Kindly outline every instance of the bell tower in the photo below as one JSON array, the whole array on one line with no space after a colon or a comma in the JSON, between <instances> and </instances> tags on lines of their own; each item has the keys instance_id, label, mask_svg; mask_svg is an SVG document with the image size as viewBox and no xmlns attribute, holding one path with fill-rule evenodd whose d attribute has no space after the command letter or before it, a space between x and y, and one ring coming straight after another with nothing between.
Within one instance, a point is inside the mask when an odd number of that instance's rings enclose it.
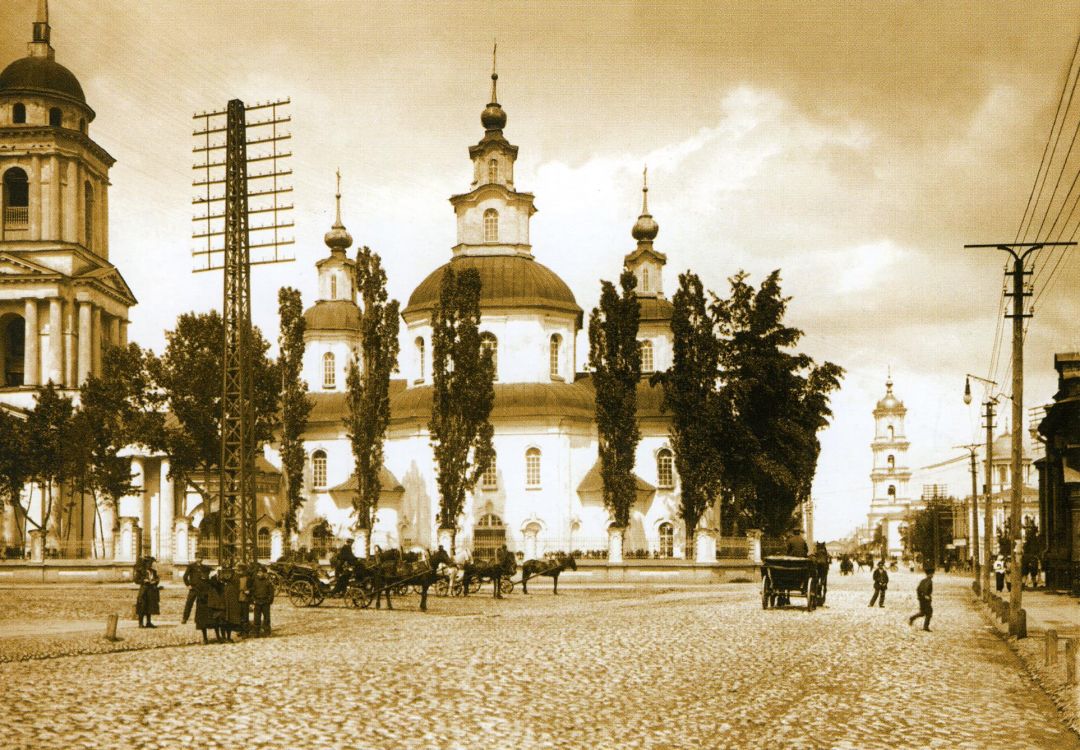
<instances>
[{"instance_id":1,"label":"bell tower","mask_svg":"<svg viewBox=\"0 0 1080 750\"><path fill-rule=\"evenodd\" d=\"M886 381L886 394L877 403L873 413L875 424L874 438L871 444L873 463L870 476L873 488L870 513L868 517L871 530L880 522L888 551L890 555L901 555L903 547L900 531L905 514L911 507L909 484L912 473L907 463L907 452L910 444L906 437L905 426L906 406L893 394L893 382L890 374Z\"/></svg>"},{"instance_id":2,"label":"bell tower","mask_svg":"<svg viewBox=\"0 0 1080 750\"><path fill-rule=\"evenodd\" d=\"M89 136L89 127L95 116L75 75L56 61L46 0L40 0L26 57L13 62L0 73L0 177L3 189L0 216L0 365L0 400L22 406L35 388L48 382L74 390L92 373L100 372L102 348L107 344L125 344L129 308L137 302L118 270L109 262L108 229L109 170L116 161Z\"/></svg>"}]
</instances>

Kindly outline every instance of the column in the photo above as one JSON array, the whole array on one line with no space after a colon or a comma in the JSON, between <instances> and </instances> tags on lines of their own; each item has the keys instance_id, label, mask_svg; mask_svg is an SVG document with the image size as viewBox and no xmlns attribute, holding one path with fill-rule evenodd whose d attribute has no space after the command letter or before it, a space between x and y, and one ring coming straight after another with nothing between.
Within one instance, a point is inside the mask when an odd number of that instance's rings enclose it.
<instances>
[{"instance_id":1,"label":"column","mask_svg":"<svg viewBox=\"0 0 1080 750\"><path fill-rule=\"evenodd\" d=\"M63 385L63 338L62 305L63 301L59 298L50 298L49 303L49 342L48 365L46 379L58 385Z\"/></svg>"},{"instance_id":2,"label":"column","mask_svg":"<svg viewBox=\"0 0 1080 750\"><path fill-rule=\"evenodd\" d=\"M78 224L78 220L80 216L78 189L79 191L78 162L74 159L68 159L65 165L66 182L62 207L63 237L64 241L78 243L80 231Z\"/></svg>"},{"instance_id":3,"label":"column","mask_svg":"<svg viewBox=\"0 0 1080 750\"><path fill-rule=\"evenodd\" d=\"M31 553L30 558L32 562L42 562L44 558L45 540L43 531L39 529L34 529L29 532Z\"/></svg>"},{"instance_id":4,"label":"column","mask_svg":"<svg viewBox=\"0 0 1080 750\"><path fill-rule=\"evenodd\" d=\"M42 223L43 216L42 209L42 180L41 157L35 154L31 159L30 192L30 239L37 241L42 239L43 228Z\"/></svg>"},{"instance_id":5,"label":"column","mask_svg":"<svg viewBox=\"0 0 1080 750\"><path fill-rule=\"evenodd\" d=\"M140 544L141 540L141 532L136 518L126 516L120 518L120 533L114 559L119 562L134 562L139 556L141 552Z\"/></svg>"},{"instance_id":6,"label":"column","mask_svg":"<svg viewBox=\"0 0 1080 750\"><path fill-rule=\"evenodd\" d=\"M120 339L120 319L110 315L109 322L109 328L108 339L109 343L115 346L121 346Z\"/></svg>"},{"instance_id":7,"label":"column","mask_svg":"<svg viewBox=\"0 0 1080 750\"><path fill-rule=\"evenodd\" d=\"M40 385L40 376L39 329L37 303L37 299L26 299L25 304L24 380L24 385Z\"/></svg>"},{"instance_id":8,"label":"column","mask_svg":"<svg viewBox=\"0 0 1080 750\"><path fill-rule=\"evenodd\" d=\"M120 320L119 325L119 333L118 342L121 347L126 347L128 342L128 321L124 320Z\"/></svg>"},{"instance_id":9,"label":"column","mask_svg":"<svg viewBox=\"0 0 1080 750\"><path fill-rule=\"evenodd\" d=\"M610 527L608 530L608 564L621 564L623 561L623 546L625 527Z\"/></svg>"},{"instance_id":10,"label":"column","mask_svg":"<svg viewBox=\"0 0 1080 750\"><path fill-rule=\"evenodd\" d=\"M17 519L14 507L9 503L3 503L0 509L0 515L2 515L2 522L0 522L0 544L4 550L17 545Z\"/></svg>"},{"instance_id":11,"label":"column","mask_svg":"<svg viewBox=\"0 0 1080 750\"><path fill-rule=\"evenodd\" d=\"M94 374L100 375L101 371L101 350L102 312L100 307L94 307L92 311L91 345L92 349L91 366Z\"/></svg>"},{"instance_id":12,"label":"column","mask_svg":"<svg viewBox=\"0 0 1080 750\"><path fill-rule=\"evenodd\" d=\"M78 386L84 384L90 374L92 355L92 306L90 302L83 301L78 303L79 309L78 360Z\"/></svg>"},{"instance_id":13,"label":"column","mask_svg":"<svg viewBox=\"0 0 1080 750\"><path fill-rule=\"evenodd\" d=\"M163 458L160 463L159 478L160 493L159 532L159 559L163 561L171 561L180 548L172 548L170 531L174 525L175 508L174 501L173 482L168 476L170 469L170 463L167 458Z\"/></svg>"},{"instance_id":14,"label":"column","mask_svg":"<svg viewBox=\"0 0 1080 750\"><path fill-rule=\"evenodd\" d=\"M47 234L43 239L55 241L61 239L61 168L59 156L53 155L50 159L50 172L49 201L47 221L48 230Z\"/></svg>"},{"instance_id":15,"label":"column","mask_svg":"<svg viewBox=\"0 0 1080 750\"><path fill-rule=\"evenodd\" d=\"M98 221L94 224L97 228L98 239L95 245L95 253L103 258L108 259L108 241L109 237L108 232L108 179L102 179L100 184L96 206L98 206Z\"/></svg>"},{"instance_id":16,"label":"column","mask_svg":"<svg viewBox=\"0 0 1080 750\"><path fill-rule=\"evenodd\" d=\"M64 383L70 387L78 386L77 373L76 346L76 322L75 301L69 301L64 304Z\"/></svg>"},{"instance_id":17,"label":"column","mask_svg":"<svg viewBox=\"0 0 1080 750\"><path fill-rule=\"evenodd\" d=\"M172 561L174 565L184 565L190 562L188 541L192 535L192 531L189 520L185 517L174 520L173 545L173 550Z\"/></svg>"}]
</instances>

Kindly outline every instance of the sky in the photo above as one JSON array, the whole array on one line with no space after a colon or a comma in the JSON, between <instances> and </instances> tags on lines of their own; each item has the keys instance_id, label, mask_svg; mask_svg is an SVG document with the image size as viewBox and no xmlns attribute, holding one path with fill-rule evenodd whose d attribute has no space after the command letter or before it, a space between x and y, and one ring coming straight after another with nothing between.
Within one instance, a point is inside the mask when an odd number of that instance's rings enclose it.
<instances>
[{"instance_id":1,"label":"sky","mask_svg":"<svg viewBox=\"0 0 1080 750\"><path fill-rule=\"evenodd\" d=\"M744 268L754 283L779 267L790 302L787 322L805 331L800 350L846 368L842 389L834 395L814 486L816 537L837 538L865 521L870 499L872 411L891 371L895 394L906 403L913 484L948 482L954 495L969 487L963 467L921 473L920 468L962 454L952 446L981 440L978 382L970 407L962 402L965 372L1008 383L1009 340L997 348L1004 252L965 249L963 244L1011 242L1019 236L1069 240L1080 218L1060 209L1080 161L1068 148L1080 115L1080 96L1066 121L1030 228L1024 220L1080 30L1080 3L524 2L387 3L261 0L51 0L50 18L57 61L76 73L97 116L89 134L116 158L109 195L111 256L141 303L131 311L130 339L159 351L178 314L220 307L220 274L192 274L193 115L239 98L248 103L290 97L296 261L252 271L253 318L272 339L277 335L276 289L293 284L309 305L315 297L315 262L328 253L321 238L333 222L335 169L342 170L342 220L357 242L381 253L392 296L404 302L426 274L450 258L456 225L448 197L468 190L472 172L467 149L484 135L478 118L489 97L492 42L498 40L499 100L510 118L504 134L520 148L515 185L537 196L531 234L534 256L565 279L586 311L597 303L600 279L616 279L640 208L641 169L648 164L650 210L661 227L656 247L668 256L664 285L670 297L682 271L693 269L708 289L725 295L728 278ZM1024 407L1047 403L1056 391L1053 353L1080 350L1079 251L1035 256L1035 308L1025 345ZM0 2L0 65L24 55L37 0Z\"/></svg>"}]
</instances>

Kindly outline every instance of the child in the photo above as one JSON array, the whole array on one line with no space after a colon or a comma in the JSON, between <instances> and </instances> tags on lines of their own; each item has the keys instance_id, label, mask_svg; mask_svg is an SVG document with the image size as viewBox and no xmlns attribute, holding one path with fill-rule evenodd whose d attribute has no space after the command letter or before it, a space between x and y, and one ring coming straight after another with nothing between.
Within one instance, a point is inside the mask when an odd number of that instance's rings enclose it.
<instances>
[{"instance_id":1,"label":"child","mask_svg":"<svg viewBox=\"0 0 1080 750\"><path fill-rule=\"evenodd\" d=\"M873 580L874 592L872 597L868 606L872 608L877 602L882 609L885 605L885 595L888 585L889 577L885 567L884 558L878 562L877 568L873 571Z\"/></svg>"},{"instance_id":2,"label":"child","mask_svg":"<svg viewBox=\"0 0 1080 750\"><path fill-rule=\"evenodd\" d=\"M923 630L930 632L929 623L933 614L932 605L932 580L934 572L934 568L927 566L925 569L926 577L919 583L916 591L920 609L917 613L908 618L910 627L919 616L924 617L924 623Z\"/></svg>"}]
</instances>

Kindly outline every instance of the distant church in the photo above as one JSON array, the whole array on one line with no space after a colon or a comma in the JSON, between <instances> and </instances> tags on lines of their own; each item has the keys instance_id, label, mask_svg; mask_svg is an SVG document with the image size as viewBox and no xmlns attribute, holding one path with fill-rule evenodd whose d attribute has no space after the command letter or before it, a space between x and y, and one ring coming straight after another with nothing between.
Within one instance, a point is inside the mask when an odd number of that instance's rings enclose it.
<instances>
[{"instance_id":1,"label":"distant church","mask_svg":"<svg viewBox=\"0 0 1080 750\"><path fill-rule=\"evenodd\" d=\"M893 382L890 375L886 381L886 393L877 403L873 412L875 429L871 447L873 458L871 477L873 491L868 519L868 530L872 536L879 525L889 555L899 557L904 553L901 529L907 523L906 515L922 506L918 502L913 506L909 484L912 472L907 463L907 452L910 445L905 430L906 406L893 394Z\"/></svg>"},{"instance_id":2,"label":"distant church","mask_svg":"<svg viewBox=\"0 0 1080 750\"><path fill-rule=\"evenodd\" d=\"M457 541L482 555L501 543L529 558L554 550L607 551L610 519L602 500L592 381L575 354L584 314L567 284L535 258L528 231L535 197L515 187L517 148L503 135L508 117L498 101L494 73L490 102L481 114L483 137L469 149L473 175L467 191L449 198L458 222L449 260L436 268L414 289L401 313L408 339L391 392L392 417L386 444L382 494L371 541L386 547L446 543L437 525L439 503L427 426L432 402L431 317L445 269L476 269L482 278L482 337L496 360L494 423L497 459L468 497ZM103 345L125 343L128 311L137 302L117 269L108 262L108 171L114 160L87 135L94 115L75 76L53 59L46 3L42 0L28 55L0 72L0 173L4 182L0 251L0 403L19 414L32 407L40 385L49 379L71 393L100 365ZM298 544L324 552L355 536L353 459L344 426L346 368L359 349L359 315L349 250L353 241L341 220L339 194L337 219L324 239L330 253L316 263L318 298L305 313L307 346L303 368L314 405L304 439L308 456ZM202 544L211 553L215 512L197 493L170 480L168 457L132 451L135 491L116 506L79 499L73 541L82 557L128 560L147 552L164 562L186 563ZM637 392L641 438L636 457L637 498L622 548L631 554L712 559L717 510L703 517L698 550L685 549L686 532L678 517L679 481L668 436L670 418L660 413L662 392L643 377ZM612 255L609 277L616 278L624 265L637 275L643 375L669 367L672 358L671 305L664 293L665 254L653 245L660 229L648 210L644 186L642 211L631 231L636 244L622 259ZM279 458L273 445L256 462L259 556L273 559L283 551ZM42 510L33 500L26 515L5 507L2 528L5 547L24 546L39 557L60 542L33 532Z\"/></svg>"}]
</instances>

